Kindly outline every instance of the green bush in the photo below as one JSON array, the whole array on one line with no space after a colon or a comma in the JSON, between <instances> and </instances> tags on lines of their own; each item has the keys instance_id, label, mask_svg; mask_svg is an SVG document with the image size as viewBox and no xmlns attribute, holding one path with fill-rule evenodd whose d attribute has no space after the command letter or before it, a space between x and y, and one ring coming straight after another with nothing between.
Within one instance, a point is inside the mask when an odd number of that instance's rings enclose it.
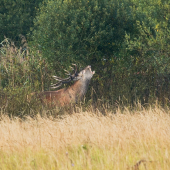
<instances>
[{"instance_id":1,"label":"green bush","mask_svg":"<svg viewBox=\"0 0 170 170\"><path fill-rule=\"evenodd\" d=\"M132 33L137 33L136 26L134 26L135 20L132 14L133 11L129 5L129 1L125 0L121 2L114 0L105 0L107 1L102 0L98 1L94 0L90 1L64 1L61 0L57 1L48 1L45 5L41 6L40 11L35 21L35 29L33 33L33 38L34 42L38 49L42 50L43 54L47 60L55 66L68 65L68 63L75 61L83 63L89 63L93 64L96 63L101 64L105 60L110 60L111 56L115 53L119 52L120 48L125 36L125 32Z\"/></svg>"},{"instance_id":2,"label":"green bush","mask_svg":"<svg viewBox=\"0 0 170 170\"><path fill-rule=\"evenodd\" d=\"M19 44L20 43L19 39L19 35L21 34L25 36L29 33L30 33L30 29L32 29L33 25L33 20L36 14L37 8L38 10L39 4L43 1L41 0L35 0L37 1L31 0L17 0L13 1L5 0L1 0L0 3L0 27L1 31L0 38L0 42L4 40L4 36L5 36L11 39Z\"/></svg>"},{"instance_id":3,"label":"green bush","mask_svg":"<svg viewBox=\"0 0 170 170\"><path fill-rule=\"evenodd\" d=\"M43 56L52 66L56 71L60 70L62 66L68 66L72 62L76 62L82 65L90 64L96 70L96 74L93 80L93 86L96 92L94 98L100 98L104 97L105 100L113 103L121 101L131 104L139 100L143 103L148 103L158 98L163 104L169 97L169 68L170 16L170 2L167 0L159 0L153 1L139 0L107 0L75 1L71 0L67 1L57 0L44 1L34 23L33 40L33 45L42 52Z\"/></svg>"},{"instance_id":4,"label":"green bush","mask_svg":"<svg viewBox=\"0 0 170 170\"><path fill-rule=\"evenodd\" d=\"M50 67L48 65L42 58L40 53L36 53L32 51L27 47L26 49L21 47L22 48L17 48L9 39L5 39L1 44L0 53L0 108L4 110L7 114L15 116L23 116L30 113L30 111L37 108L38 101L29 101L28 98L31 92L37 91L44 91L44 89L48 89L50 85L51 73ZM25 39L21 40L25 42Z\"/></svg>"},{"instance_id":5,"label":"green bush","mask_svg":"<svg viewBox=\"0 0 170 170\"><path fill-rule=\"evenodd\" d=\"M57 75L62 76L63 70L73 63L77 63L81 66L92 65L92 69L96 71L91 83L92 89L88 90L87 99L93 99L93 101L101 99L105 102L113 104L122 102L131 105L139 100L143 103L150 103L157 99L164 104L169 101L170 73L170 67L169 62L170 54L169 49L170 45L170 2L167 0L120 0L93 0L89 1L67 0L66 1L60 0L44 0L39 10L35 9L41 1L37 1L32 7L31 2L22 2L20 7L17 2L7 2L4 0L0 4L1 5L0 24L2 33L1 36L5 35L16 40L16 36L29 33L30 27L33 29L31 41L29 41L30 49L24 42L22 47L18 48L10 41L5 40L1 43L0 52L0 103L5 110L9 114L23 115L29 113L30 107L34 108L33 104L27 102L27 95L34 91L38 91L49 90L52 73L57 73ZM34 27L32 22L36 12L39 11L34 21Z\"/></svg>"},{"instance_id":6,"label":"green bush","mask_svg":"<svg viewBox=\"0 0 170 170\"><path fill-rule=\"evenodd\" d=\"M125 37L125 40L123 44L124 48L123 56L125 66L129 75L125 75L130 79L130 90L131 98L136 98L140 99L144 103L150 102L149 100L153 101L153 99L158 99L162 104L169 103L169 99L170 95L169 91L170 79L170 53L169 49L170 45L170 14L167 12L170 10L169 1L142 1L146 3L140 5L137 9L136 14L139 18L136 22L136 25L139 32L135 37L131 37L131 35L127 33ZM143 17L139 17L142 11L143 13Z\"/></svg>"}]
</instances>

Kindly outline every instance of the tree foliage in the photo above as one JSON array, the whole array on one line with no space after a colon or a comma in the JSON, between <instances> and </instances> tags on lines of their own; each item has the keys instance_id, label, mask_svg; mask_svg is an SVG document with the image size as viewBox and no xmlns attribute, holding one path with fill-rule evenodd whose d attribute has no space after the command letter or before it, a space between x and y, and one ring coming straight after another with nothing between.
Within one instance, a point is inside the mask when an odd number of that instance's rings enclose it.
<instances>
[{"instance_id":1,"label":"tree foliage","mask_svg":"<svg viewBox=\"0 0 170 170\"><path fill-rule=\"evenodd\" d=\"M5 112L10 115L17 116L23 116L26 114L30 113L31 109L36 108L38 103L34 101L29 102L27 96L32 92L37 91L43 91L50 86L51 72L49 68L47 63L43 60L40 53L36 53L27 47L27 49L25 49L26 42L23 36L22 42L23 40L23 47L25 48L20 47L20 48L16 47L14 43L8 39L1 42L0 55L0 108Z\"/></svg>"},{"instance_id":2,"label":"tree foliage","mask_svg":"<svg viewBox=\"0 0 170 170\"><path fill-rule=\"evenodd\" d=\"M54 69L59 70L62 65L67 65L74 61L84 64L91 64L96 70L95 84L93 84L97 92L98 97L104 96L111 101L116 101L120 98L126 98L130 104L139 99L143 102L149 102L149 99L154 99L158 97L162 100L162 98L168 97L167 92L169 89L169 68L170 58L169 54L170 30L170 2L167 0L146 1L146 0L97 0L87 1L83 0L79 1L67 0L65 1L61 0L55 1L51 0L44 2L40 9L35 21L35 29L33 35L33 42L38 49L42 51L44 57L53 65Z\"/></svg>"},{"instance_id":3,"label":"tree foliage","mask_svg":"<svg viewBox=\"0 0 170 170\"><path fill-rule=\"evenodd\" d=\"M15 96L22 93L22 89L27 89L23 94L31 89L31 91L42 90L48 90L49 84L51 80L50 75L55 72L61 77L63 68L68 68L71 63L77 63L82 66L91 65L96 72L92 80L93 91L89 90L87 97L95 99L103 99L108 102L113 104L121 102L126 103L131 105L139 100L143 103L150 103L157 99L164 104L170 99L170 16L170 1L166 0L93 0L89 1L81 0L44 0L41 5L33 24L33 19L35 15L36 9L41 0L32 5L33 1L8 1L3 0L1 3L1 17L0 24L2 32L1 36L5 35L15 40L18 34L27 34L32 26L30 46L28 55L26 51L18 49L19 52L11 53L11 49L1 43L1 50L0 59L2 64L0 64L0 82L3 93L10 94L14 94L16 101L21 100Z\"/></svg>"},{"instance_id":4,"label":"tree foliage","mask_svg":"<svg viewBox=\"0 0 170 170\"><path fill-rule=\"evenodd\" d=\"M31 0L17 0L13 1L5 0L1 0L0 3L0 27L1 31L0 36L0 42L4 40L4 36L13 40L13 41L17 41L19 40L18 38L19 34L21 34L25 36L30 32L30 30L33 26L33 20L36 14L37 9L42 1L43 0L35 0L37 1Z\"/></svg>"},{"instance_id":5,"label":"tree foliage","mask_svg":"<svg viewBox=\"0 0 170 170\"><path fill-rule=\"evenodd\" d=\"M70 62L75 60L80 62L87 63L100 63L104 60L108 60L115 53L119 52L120 48L125 36L125 32L132 33L137 31L134 25L135 21L132 15L132 11L131 6L127 5L128 1L124 3L116 0L111 1L107 0L106 1L102 0L96 1L97 0L87 1L64 1L60 0L58 1L49 1L44 5L40 8L40 12L35 21L35 27L34 34L33 38L35 43L38 47L44 54L50 63L54 63L58 65L64 64L68 64L66 61Z\"/></svg>"}]
</instances>

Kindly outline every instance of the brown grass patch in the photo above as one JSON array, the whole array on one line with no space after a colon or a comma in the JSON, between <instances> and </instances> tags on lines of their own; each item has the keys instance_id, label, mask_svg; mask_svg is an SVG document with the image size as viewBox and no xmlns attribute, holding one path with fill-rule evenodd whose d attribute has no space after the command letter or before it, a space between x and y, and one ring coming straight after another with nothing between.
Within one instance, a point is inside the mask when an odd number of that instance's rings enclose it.
<instances>
[{"instance_id":1,"label":"brown grass patch","mask_svg":"<svg viewBox=\"0 0 170 170\"><path fill-rule=\"evenodd\" d=\"M100 165L104 165L101 169L119 168L122 169L135 166L139 160L145 160L145 166L142 166L142 162L138 167L145 169L150 166L150 169L166 169L170 164L169 156L170 152L170 119L169 112L159 108L152 109L140 111L132 113L128 110L124 111L123 113L118 110L116 114L110 113L106 116L99 116L90 112L79 113L63 116L62 119L44 118L38 116L34 119L27 117L27 121L23 121L17 118L11 119L8 117L3 116L0 122L0 143L1 151L8 153L14 152L21 153L28 149L32 152L38 152L42 150L48 153L66 153L67 158L68 156L67 151L71 154L68 161L74 162L74 165L81 164L81 160L85 159L90 162L85 166L85 169L95 169L93 166L93 161L98 160ZM78 148L83 148L80 152ZM81 157L81 152L85 155ZM109 167L109 162L111 163Z\"/></svg>"}]
</instances>

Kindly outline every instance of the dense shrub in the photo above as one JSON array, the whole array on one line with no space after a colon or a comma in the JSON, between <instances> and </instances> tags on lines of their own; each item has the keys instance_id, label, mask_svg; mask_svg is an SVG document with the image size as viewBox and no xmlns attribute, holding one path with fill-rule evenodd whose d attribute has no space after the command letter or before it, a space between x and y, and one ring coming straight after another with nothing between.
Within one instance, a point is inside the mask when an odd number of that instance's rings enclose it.
<instances>
[{"instance_id":1,"label":"dense shrub","mask_svg":"<svg viewBox=\"0 0 170 170\"><path fill-rule=\"evenodd\" d=\"M42 91L50 86L49 81L51 77L50 75L51 71L47 64L42 58L40 53L36 53L30 50L28 47L25 50L26 42L23 36L22 41L25 42L21 48L17 48L9 39L5 39L1 44L0 53L0 108L4 110L8 114L13 115L18 115L22 116L30 113L30 109L36 108L38 104L34 101L29 102L27 95L34 91Z\"/></svg>"},{"instance_id":2,"label":"dense shrub","mask_svg":"<svg viewBox=\"0 0 170 170\"><path fill-rule=\"evenodd\" d=\"M89 63L93 64L96 63L101 65L105 60L109 60L113 58L113 54L119 52L123 41L125 36L125 32L137 34L135 23L135 19L132 14L133 11L131 6L128 5L129 1L124 0L125 3L114 0L113 1L107 0L106 1L102 0L96 1L97 0L87 1L64 1L61 0L57 1L49 1L41 7L40 12L35 21L35 27L34 34L33 38L34 42L38 49L42 50L45 57L49 62L54 63L54 66L69 65L67 64L75 60L84 63Z\"/></svg>"},{"instance_id":3,"label":"dense shrub","mask_svg":"<svg viewBox=\"0 0 170 170\"><path fill-rule=\"evenodd\" d=\"M12 43L6 40L1 43L0 54L0 85L1 103L7 111L14 114L18 108L18 113L25 114L30 107L26 101L26 95L33 91L37 91L48 90L52 73L56 73L61 77L63 73L62 70L69 67L73 63L77 63L81 66L92 65L92 69L96 71L91 84L93 86L92 90L88 90L87 99L95 99L92 101L97 101L97 99L101 99L110 104L116 104L121 102L132 105L139 100L143 103L150 103L157 99L163 104L168 103L170 96L170 51L170 1L166 0L157 0L153 1L149 0L91 0L92 1L78 0L56 0L44 0L34 21L34 26L31 24L36 10L31 17L23 15L24 5L18 12L15 22L22 21L16 28L11 26L5 27L7 20L13 24L12 14L15 10L7 17L5 12L1 13L2 19L0 23L2 27L2 33L7 32L9 37L12 38L20 32L25 34L29 32L30 27L34 27L32 34L31 41L29 41L30 48L24 44L21 48L16 48ZM16 9L12 2L4 3L4 1L1 9ZM17 16L22 16L23 19L19 20ZM27 17L30 20L26 21Z\"/></svg>"},{"instance_id":4,"label":"dense shrub","mask_svg":"<svg viewBox=\"0 0 170 170\"><path fill-rule=\"evenodd\" d=\"M17 0L13 1L5 0L1 0L0 3L0 27L1 31L0 36L0 42L4 40L4 36L8 37L9 38L18 43L20 43L19 39L19 35L21 34L25 36L29 33L30 33L30 29L32 29L33 25L33 20L36 14L37 8L38 10L39 4L43 1L41 0Z\"/></svg>"},{"instance_id":5,"label":"dense shrub","mask_svg":"<svg viewBox=\"0 0 170 170\"><path fill-rule=\"evenodd\" d=\"M42 51L44 57L48 62L52 64L55 70L59 70L62 65L68 65L72 62L77 62L83 65L87 64L91 64L96 71L96 76L93 85L96 92L96 98L104 96L104 98L113 103L117 102L120 99L126 101L131 104L139 99L143 103L158 99L163 102L165 98L169 99L169 65L170 19L170 2L166 0L147 1L145 0L140 1L136 0L113 0L71 1L64 1L60 0L56 1L50 0L40 7L40 11L35 20L35 29L33 33L33 41L35 46Z\"/></svg>"}]
</instances>

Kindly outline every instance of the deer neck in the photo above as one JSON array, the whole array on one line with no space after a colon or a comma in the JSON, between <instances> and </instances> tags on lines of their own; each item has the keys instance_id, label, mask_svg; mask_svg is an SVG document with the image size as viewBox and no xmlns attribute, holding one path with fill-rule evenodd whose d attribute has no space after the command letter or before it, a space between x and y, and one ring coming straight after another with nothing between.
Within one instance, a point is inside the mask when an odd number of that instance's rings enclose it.
<instances>
[{"instance_id":1,"label":"deer neck","mask_svg":"<svg viewBox=\"0 0 170 170\"><path fill-rule=\"evenodd\" d=\"M68 88L68 90L72 92L72 94L73 94L80 99L86 94L90 81L91 80L80 80L76 81L73 85Z\"/></svg>"}]
</instances>

